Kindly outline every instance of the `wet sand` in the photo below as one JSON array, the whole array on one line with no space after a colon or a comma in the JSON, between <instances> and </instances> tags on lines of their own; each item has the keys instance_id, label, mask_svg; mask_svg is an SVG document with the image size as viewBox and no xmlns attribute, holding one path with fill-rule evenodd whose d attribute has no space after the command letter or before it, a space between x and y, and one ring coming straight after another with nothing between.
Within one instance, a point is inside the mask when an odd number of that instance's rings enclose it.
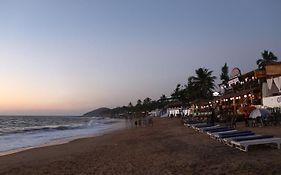
<instances>
[{"instance_id":1,"label":"wet sand","mask_svg":"<svg viewBox=\"0 0 281 175\"><path fill-rule=\"evenodd\" d=\"M267 146L259 146L250 148L250 151L246 153L229 147L215 141L204 134L196 132L183 126L179 119L154 119L154 127L139 128L127 129L96 137L79 139L66 144L37 148L5 156L0 157L0 174L34 175L49 174L61 175L65 174L70 175L103 174L134 174L140 175L151 174L151 175L190 174L281 174L281 150ZM281 137L281 126L276 127L250 128L255 131L265 134L272 134ZM239 125L240 129L244 127Z\"/></svg>"}]
</instances>

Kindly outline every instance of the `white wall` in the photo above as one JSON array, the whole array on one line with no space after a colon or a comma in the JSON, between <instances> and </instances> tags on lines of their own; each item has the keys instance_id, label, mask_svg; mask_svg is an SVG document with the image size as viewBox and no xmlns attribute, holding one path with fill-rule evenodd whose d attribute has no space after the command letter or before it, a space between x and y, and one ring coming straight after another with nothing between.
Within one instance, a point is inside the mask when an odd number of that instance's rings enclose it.
<instances>
[{"instance_id":1,"label":"white wall","mask_svg":"<svg viewBox=\"0 0 281 175\"><path fill-rule=\"evenodd\" d=\"M277 96L265 97L263 99L263 106L270 107L281 107L281 95Z\"/></svg>"}]
</instances>

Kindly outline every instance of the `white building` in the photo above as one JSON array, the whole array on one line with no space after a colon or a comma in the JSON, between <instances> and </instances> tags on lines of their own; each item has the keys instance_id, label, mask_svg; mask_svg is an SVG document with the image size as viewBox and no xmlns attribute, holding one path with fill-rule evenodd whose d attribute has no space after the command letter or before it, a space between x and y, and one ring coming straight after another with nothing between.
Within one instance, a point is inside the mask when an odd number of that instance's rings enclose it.
<instances>
[{"instance_id":1,"label":"white building","mask_svg":"<svg viewBox=\"0 0 281 175\"><path fill-rule=\"evenodd\" d=\"M263 106L268 107L273 107L271 108L277 107L281 107L281 76L273 78L267 78L267 80L264 84L263 82L262 90L263 98L262 97L263 102Z\"/></svg>"}]
</instances>

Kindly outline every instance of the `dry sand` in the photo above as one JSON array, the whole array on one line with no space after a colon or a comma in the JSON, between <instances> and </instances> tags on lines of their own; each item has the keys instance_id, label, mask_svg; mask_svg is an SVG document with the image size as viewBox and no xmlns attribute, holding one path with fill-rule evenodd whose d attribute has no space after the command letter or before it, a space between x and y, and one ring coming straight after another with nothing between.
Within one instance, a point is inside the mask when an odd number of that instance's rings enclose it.
<instances>
[{"instance_id":1,"label":"dry sand","mask_svg":"<svg viewBox=\"0 0 281 175\"><path fill-rule=\"evenodd\" d=\"M249 175L254 174L281 174L281 151L268 146L259 146L251 148L247 153L226 146L211 139L204 134L199 133L182 125L179 119L156 119L154 123L154 127L128 129L92 138L79 139L66 144L46 147L33 149L10 155L0 157L0 174L24 175L39 175L44 174L67 175L106 174L110 175L115 174L131 174L144 175L149 174L153 175L188 174L245 174ZM249 128L264 134L274 134L281 137L281 126L276 127Z\"/></svg>"}]
</instances>

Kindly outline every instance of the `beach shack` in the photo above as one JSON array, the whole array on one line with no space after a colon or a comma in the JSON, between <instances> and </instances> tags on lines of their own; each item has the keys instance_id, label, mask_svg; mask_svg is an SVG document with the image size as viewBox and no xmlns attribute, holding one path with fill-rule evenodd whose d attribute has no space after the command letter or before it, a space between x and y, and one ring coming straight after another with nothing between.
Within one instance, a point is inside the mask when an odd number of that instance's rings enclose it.
<instances>
[{"instance_id":1,"label":"beach shack","mask_svg":"<svg viewBox=\"0 0 281 175\"><path fill-rule=\"evenodd\" d=\"M220 95L213 98L213 100L210 100L207 106L212 107L210 106L215 106L218 112L219 113L225 116L239 116L238 111L241 107L248 106L254 106L258 107L262 105L262 79L256 76L255 70L242 74L239 68L235 67L231 72L229 81L224 84L219 84L219 88Z\"/></svg>"},{"instance_id":2,"label":"beach shack","mask_svg":"<svg viewBox=\"0 0 281 175\"><path fill-rule=\"evenodd\" d=\"M186 106L181 103L183 102L175 101L173 102L172 102L165 106L165 108L167 112L168 117L183 116L189 115L188 114L188 110Z\"/></svg>"},{"instance_id":3,"label":"beach shack","mask_svg":"<svg viewBox=\"0 0 281 175\"><path fill-rule=\"evenodd\" d=\"M247 105L251 105L257 107L281 107L281 62L276 63L268 64L262 69L258 69L242 74L239 68L234 68L231 73L230 78L227 85L223 84L219 84L221 96L216 97L208 103L219 106L220 110L232 111L235 113L239 108Z\"/></svg>"},{"instance_id":4,"label":"beach shack","mask_svg":"<svg viewBox=\"0 0 281 175\"><path fill-rule=\"evenodd\" d=\"M273 63L265 66L265 69L258 72L257 71L257 76L264 79L263 83L262 84L262 102L263 106L273 108L281 108L281 63L279 62L277 63Z\"/></svg>"}]
</instances>

